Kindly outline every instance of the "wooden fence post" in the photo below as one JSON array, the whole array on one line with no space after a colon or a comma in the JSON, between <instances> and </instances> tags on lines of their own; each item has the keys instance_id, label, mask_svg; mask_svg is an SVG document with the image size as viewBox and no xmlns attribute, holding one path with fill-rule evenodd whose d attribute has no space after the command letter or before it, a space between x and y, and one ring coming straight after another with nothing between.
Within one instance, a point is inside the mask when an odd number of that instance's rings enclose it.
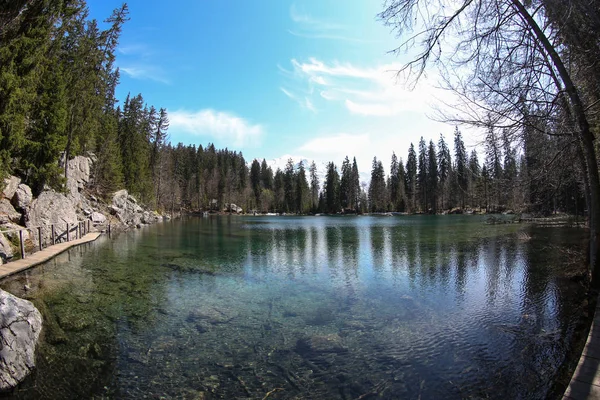
<instances>
[{"instance_id":1,"label":"wooden fence post","mask_svg":"<svg viewBox=\"0 0 600 400\"><path fill-rule=\"evenodd\" d=\"M88 218L87 223L87 233L91 232L90 231L90 222L91 222Z\"/></svg>"},{"instance_id":2,"label":"wooden fence post","mask_svg":"<svg viewBox=\"0 0 600 400\"><path fill-rule=\"evenodd\" d=\"M40 252L43 248L42 239L42 235L41 226L39 226L37 227L38 231L39 248Z\"/></svg>"},{"instance_id":3,"label":"wooden fence post","mask_svg":"<svg viewBox=\"0 0 600 400\"><path fill-rule=\"evenodd\" d=\"M78 221L76 232L76 234L77 238L81 238L81 223L82 222Z\"/></svg>"},{"instance_id":4,"label":"wooden fence post","mask_svg":"<svg viewBox=\"0 0 600 400\"><path fill-rule=\"evenodd\" d=\"M22 259L25 259L25 252L23 238L22 230L19 230L19 234L20 244L21 255Z\"/></svg>"},{"instance_id":5,"label":"wooden fence post","mask_svg":"<svg viewBox=\"0 0 600 400\"><path fill-rule=\"evenodd\" d=\"M52 245L55 245L55 233L54 224L51 224L51 231L52 241Z\"/></svg>"},{"instance_id":6,"label":"wooden fence post","mask_svg":"<svg viewBox=\"0 0 600 400\"><path fill-rule=\"evenodd\" d=\"M70 223L67 222L67 232L66 230L67 236L67 242L71 241L70 240Z\"/></svg>"},{"instance_id":7,"label":"wooden fence post","mask_svg":"<svg viewBox=\"0 0 600 400\"><path fill-rule=\"evenodd\" d=\"M110 238L111 235L111 225L109 222L108 227L108 234Z\"/></svg>"}]
</instances>

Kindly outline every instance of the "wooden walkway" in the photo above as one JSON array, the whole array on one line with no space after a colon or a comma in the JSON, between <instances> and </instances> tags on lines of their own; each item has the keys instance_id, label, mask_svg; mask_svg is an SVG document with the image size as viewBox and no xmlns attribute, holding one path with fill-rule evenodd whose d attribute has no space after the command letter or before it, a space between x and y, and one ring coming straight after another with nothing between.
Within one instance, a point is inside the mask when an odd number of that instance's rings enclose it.
<instances>
[{"instance_id":1,"label":"wooden walkway","mask_svg":"<svg viewBox=\"0 0 600 400\"><path fill-rule=\"evenodd\" d=\"M0 280L6 277L30 268L44 262L74 246L94 241L102 234L99 232L93 232L85 235L81 238L53 245L42 250L26 256L26 258L0 265Z\"/></svg>"},{"instance_id":2,"label":"wooden walkway","mask_svg":"<svg viewBox=\"0 0 600 400\"><path fill-rule=\"evenodd\" d=\"M574 373L570 383L563 397L563 400L569 399L571 400L600 399L600 298L596 307L594 318L585 346L583 350L577 367Z\"/></svg>"}]
</instances>

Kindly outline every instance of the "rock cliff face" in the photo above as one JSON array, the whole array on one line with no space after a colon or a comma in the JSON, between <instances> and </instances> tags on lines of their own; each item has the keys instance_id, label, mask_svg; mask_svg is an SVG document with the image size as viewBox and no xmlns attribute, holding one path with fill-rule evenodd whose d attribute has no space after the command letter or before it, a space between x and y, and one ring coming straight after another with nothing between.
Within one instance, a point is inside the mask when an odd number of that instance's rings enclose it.
<instances>
[{"instance_id":1,"label":"rock cliff face","mask_svg":"<svg viewBox=\"0 0 600 400\"><path fill-rule=\"evenodd\" d=\"M42 318L40 313L31 302L16 297L0 289L0 391L6 391L12 389L28 375L35 366L35 349L42 327Z\"/></svg>"}]
</instances>

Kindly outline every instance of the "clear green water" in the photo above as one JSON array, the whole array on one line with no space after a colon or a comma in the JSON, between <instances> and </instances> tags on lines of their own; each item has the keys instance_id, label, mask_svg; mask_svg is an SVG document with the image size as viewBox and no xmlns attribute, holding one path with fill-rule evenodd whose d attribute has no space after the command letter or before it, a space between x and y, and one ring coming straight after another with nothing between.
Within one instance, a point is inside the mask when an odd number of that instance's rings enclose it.
<instances>
[{"instance_id":1,"label":"clear green water","mask_svg":"<svg viewBox=\"0 0 600 400\"><path fill-rule=\"evenodd\" d=\"M359 398L448 399L475 398L510 399L541 399L551 394L559 369L572 349L574 333L584 317L586 297L582 282L571 277L581 272L573 261L586 232L574 229L540 229L519 225L487 225L477 216L406 217L218 217L190 219L161 224L107 238L76 248L41 266L2 282L2 288L32 300L44 314L44 335L38 350L38 369L12 396L16 398L174 398L207 399L263 398L276 399L355 399Z\"/></svg>"}]
</instances>

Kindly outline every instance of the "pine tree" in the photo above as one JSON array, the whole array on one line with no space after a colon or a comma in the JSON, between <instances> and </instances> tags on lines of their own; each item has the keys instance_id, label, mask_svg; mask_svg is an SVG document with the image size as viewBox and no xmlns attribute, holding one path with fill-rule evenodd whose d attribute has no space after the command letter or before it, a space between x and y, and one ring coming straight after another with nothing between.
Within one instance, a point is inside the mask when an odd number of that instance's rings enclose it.
<instances>
[{"instance_id":1,"label":"pine tree","mask_svg":"<svg viewBox=\"0 0 600 400\"><path fill-rule=\"evenodd\" d=\"M339 194L340 190L340 180L337 168L333 162L329 162L327 166L327 170L325 178L324 187L325 212L332 214L338 213L341 207Z\"/></svg>"},{"instance_id":2,"label":"pine tree","mask_svg":"<svg viewBox=\"0 0 600 400\"><path fill-rule=\"evenodd\" d=\"M476 150L474 149L471 153L469 160L469 181L470 195L470 204L473 206L481 206L480 200L476 200L476 195L478 184L480 180L481 168L478 159L478 155Z\"/></svg>"},{"instance_id":3,"label":"pine tree","mask_svg":"<svg viewBox=\"0 0 600 400\"><path fill-rule=\"evenodd\" d=\"M369 206L370 212L382 212L386 211L387 202L386 199L386 191L385 174L382 162L378 160L375 156L372 163L371 180L368 194Z\"/></svg>"},{"instance_id":4,"label":"pine tree","mask_svg":"<svg viewBox=\"0 0 600 400\"><path fill-rule=\"evenodd\" d=\"M317 173L317 169L316 165L313 160L309 169L310 182L311 200L311 209L313 213L316 212L319 207L319 189L320 191L319 181Z\"/></svg>"},{"instance_id":5,"label":"pine tree","mask_svg":"<svg viewBox=\"0 0 600 400\"><path fill-rule=\"evenodd\" d=\"M411 143L408 153L408 157L406 165L406 190L410 212L416 212L417 182L417 156L413 144Z\"/></svg>"},{"instance_id":6,"label":"pine tree","mask_svg":"<svg viewBox=\"0 0 600 400\"><path fill-rule=\"evenodd\" d=\"M401 212L405 212L407 207L407 198L405 185L406 179L406 175L402 159L400 159L398 165L397 181L399 186L398 196L399 200L397 206L396 211Z\"/></svg>"},{"instance_id":7,"label":"pine tree","mask_svg":"<svg viewBox=\"0 0 600 400\"><path fill-rule=\"evenodd\" d=\"M348 157L347 155L342 163L341 170L340 193L340 199L341 205L343 209L351 208L352 204L352 168Z\"/></svg>"},{"instance_id":8,"label":"pine tree","mask_svg":"<svg viewBox=\"0 0 600 400\"><path fill-rule=\"evenodd\" d=\"M467 155L461 132L456 127L454 136L455 162L454 171L455 169L456 188L459 201L461 207L464 211L466 204L466 198L468 191L468 187L469 175L467 161Z\"/></svg>"},{"instance_id":9,"label":"pine tree","mask_svg":"<svg viewBox=\"0 0 600 400\"><path fill-rule=\"evenodd\" d=\"M256 208L260 208L260 199L262 191L261 180L261 167L258 160L254 159L251 165L250 172L250 184L253 191L255 202Z\"/></svg>"},{"instance_id":10,"label":"pine tree","mask_svg":"<svg viewBox=\"0 0 600 400\"><path fill-rule=\"evenodd\" d=\"M272 169L268 165L264 157L261 163L260 177L261 183L264 189L271 190L273 190L273 173Z\"/></svg>"},{"instance_id":11,"label":"pine tree","mask_svg":"<svg viewBox=\"0 0 600 400\"><path fill-rule=\"evenodd\" d=\"M438 149L437 158L439 173L439 185L440 203L442 210L447 208L446 200L448 199L450 179L452 164L450 150L446 144L444 136L440 133L440 138L438 142Z\"/></svg>"},{"instance_id":12,"label":"pine tree","mask_svg":"<svg viewBox=\"0 0 600 400\"><path fill-rule=\"evenodd\" d=\"M431 209L434 214L437 212L437 201L438 179L438 175L437 154L435 145L431 139L429 143L428 154L427 183L427 191L429 200L429 204Z\"/></svg>"},{"instance_id":13,"label":"pine tree","mask_svg":"<svg viewBox=\"0 0 600 400\"><path fill-rule=\"evenodd\" d=\"M400 192L399 169L399 165L398 160L394 151L391 158L389 185L391 208L392 210L397 211L399 206L400 200Z\"/></svg>"},{"instance_id":14,"label":"pine tree","mask_svg":"<svg viewBox=\"0 0 600 400\"><path fill-rule=\"evenodd\" d=\"M429 162L428 158L429 155L425 140L422 136L419 143L418 166L417 184L419 196L419 206L422 211L426 212L428 204L428 183L427 170Z\"/></svg>"},{"instance_id":15,"label":"pine tree","mask_svg":"<svg viewBox=\"0 0 600 400\"><path fill-rule=\"evenodd\" d=\"M292 212L296 211L296 205L295 182L295 170L293 161L290 157L287 162L284 172L284 182L285 204L285 212Z\"/></svg>"},{"instance_id":16,"label":"pine tree","mask_svg":"<svg viewBox=\"0 0 600 400\"><path fill-rule=\"evenodd\" d=\"M309 207L309 190L304 165L301 160L298 166L298 170L296 176L296 208L297 212L303 214L307 212Z\"/></svg>"},{"instance_id":17,"label":"pine tree","mask_svg":"<svg viewBox=\"0 0 600 400\"><path fill-rule=\"evenodd\" d=\"M350 190L351 196L350 194L351 203L350 208L353 208L358 214L359 210L359 207L361 192L359 171L357 165L356 159L354 156L351 173Z\"/></svg>"}]
</instances>

